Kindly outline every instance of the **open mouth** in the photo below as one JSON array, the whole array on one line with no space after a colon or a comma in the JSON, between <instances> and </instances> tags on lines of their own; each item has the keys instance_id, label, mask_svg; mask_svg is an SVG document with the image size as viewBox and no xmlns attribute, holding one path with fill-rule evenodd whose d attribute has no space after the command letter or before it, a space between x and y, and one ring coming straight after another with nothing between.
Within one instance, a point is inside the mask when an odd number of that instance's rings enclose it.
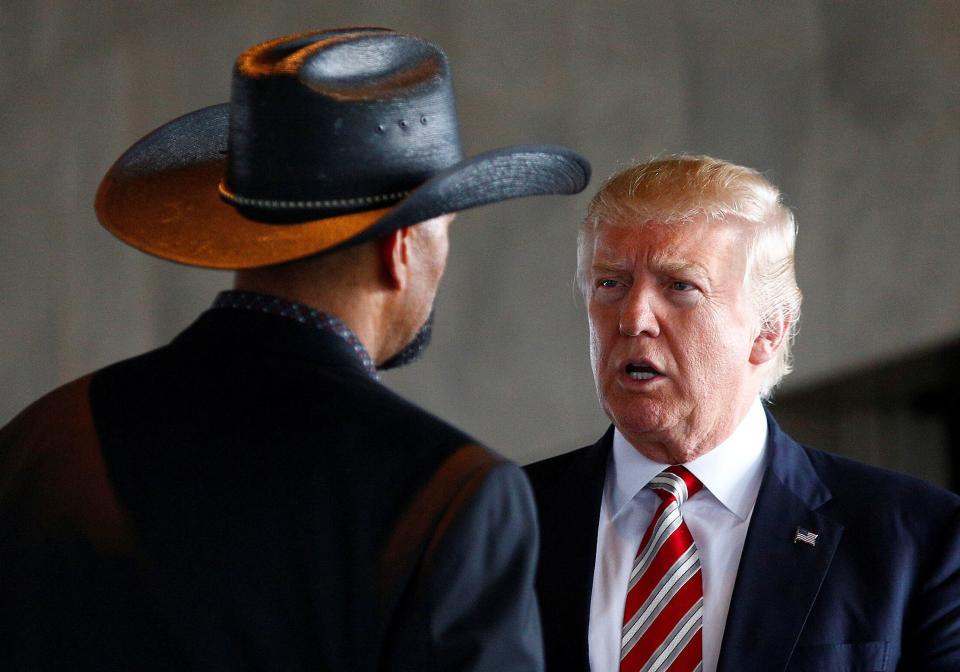
<instances>
[{"instance_id":1,"label":"open mouth","mask_svg":"<svg viewBox=\"0 0 960 672\"><path fill-rule=\"evenodd\" d=\"M625 370L626 374L632 379L641 381L646 380L650 380L661 375L662 375L658 370L646 363L630 363L626 365Z\"/></svg>"}]
</instances>

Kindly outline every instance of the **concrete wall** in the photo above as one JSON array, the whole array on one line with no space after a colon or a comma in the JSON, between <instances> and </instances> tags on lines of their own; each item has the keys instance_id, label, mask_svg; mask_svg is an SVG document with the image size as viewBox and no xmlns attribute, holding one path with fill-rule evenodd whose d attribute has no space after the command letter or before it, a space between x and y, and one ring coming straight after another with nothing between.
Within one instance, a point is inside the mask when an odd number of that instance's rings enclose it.
<instances>
[{"instance_id":1,"label":"concrete wall","mask_svg":"<svg viewBox=\"0 0 960 672\"><path fill-rule=\"evenodd\" d=\"M470 153L520 141L570 144L590 157L600 180L630 158L677 150L709 153L767 171L795 206L801 227L799 274L806 298L795 373L787 386L809 385L837 373L938 343L960 333L960 198L960 6L949 0L882 2L618 2L546 1L420 2L143 2L5 0L0 6L0 366L0 424L45 390L94 368L163 343L188 323L230 279L225 274L178 267L128 250L97 225L91 206L97 183L112 161L139 136L181 113L227 99L231 61L243 48L268 37L309 29L352 24L383 25L420 34L444 46L452 62L465 142ZM388 383L522 462L592 441L606 424L597 408L586 353L586 319L572 289L576 226L588 196L517 201L466 213L456 223L448 276L439 298L436 342L424 363L389 377Z\"/></svg>"}]
</instances>

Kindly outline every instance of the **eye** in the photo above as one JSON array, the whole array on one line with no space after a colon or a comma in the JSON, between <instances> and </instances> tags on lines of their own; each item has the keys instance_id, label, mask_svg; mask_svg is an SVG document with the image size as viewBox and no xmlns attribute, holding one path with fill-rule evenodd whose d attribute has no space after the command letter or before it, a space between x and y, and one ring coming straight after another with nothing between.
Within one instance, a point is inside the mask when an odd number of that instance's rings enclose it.
<instances>
[{"instance_id":1,"label":"eye","mask_svg":"<svg viewBox=\"0 0 960 672\"><path fill-rule=\"evenodd\" d=\"M614 288L618 286L618 281L613 279L601 279L596 282L597 287L602 288Z\"/></svg>"},{"instance_id":2,"label":"eye","mask_svg":"<svg viewBox=\"0 0 960 672\"><path fill-rule=\"evenodd\" d=\"M683 292L687 292L696 289L696 288L693 284L682 281L674 281L670 283L670 288L675 291Z\"/></svg>"}]
</instances>

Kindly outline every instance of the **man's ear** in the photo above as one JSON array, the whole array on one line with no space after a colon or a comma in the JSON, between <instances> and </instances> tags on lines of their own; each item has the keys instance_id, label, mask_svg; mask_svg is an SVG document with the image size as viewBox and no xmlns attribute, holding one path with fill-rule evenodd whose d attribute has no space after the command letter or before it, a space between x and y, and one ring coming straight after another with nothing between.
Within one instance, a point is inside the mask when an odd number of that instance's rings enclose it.
<instances>
[{"instance_id":1,"label":"man's ear","mask_svg":"<svg viewBox=\"0 0 960 672\"><path fill-rule=\"evenodd\" d=\"M402 289L406 286L408 279L411 250L411 236L410 227L405 227L392 232L378 239L377 244L381 270L381 279L392 289Z\"/></svg>"},{"instance_id":2,"label":"man's ear","mask_svg":"<svg viewBox=\"0 0 960 672\"><path fill-rule=\"evenodd\" d=\"M781 348L786 337L790 326L790 318L781 313L766 321L761 327L760 331L753 343L749 360L751 364L761 365L771 360Z\"/></svg>"}]
</instances>

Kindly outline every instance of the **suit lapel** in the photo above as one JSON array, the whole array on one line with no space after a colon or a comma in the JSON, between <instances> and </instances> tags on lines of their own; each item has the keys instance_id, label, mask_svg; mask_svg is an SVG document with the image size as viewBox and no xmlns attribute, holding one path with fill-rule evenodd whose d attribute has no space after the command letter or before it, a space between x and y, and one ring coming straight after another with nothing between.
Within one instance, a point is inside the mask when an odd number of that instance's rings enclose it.
<instances>
[{"instance_id":1,"label":"suit lapel","mask_svg":"<svg viewBox=\"0 0 960 672\"><path fill-rule=\"evenodd\" d=\"M770 432L768 441L769 463L758 496L743 550L725 629L717 672L738 672L744 670L764 670L777 671L785 669L829 567L843 531L843 526L816 511L832 496L815 471L803 449L779 429L772 417L768 414ZM798 527L817 533L815 545L793 541Z\"/></svg>"},{"instance_id":2,"label":"suit lapel","mask_svg":"<svg viewBox=\"0 0 960 672\"><path fill-rule=\"evenodd\" d=\"M537 580L546 645L547 669L589 669L587 634L595 564L598 522L607 462L611 447L613 431L612 426L598 442L571 455L559 473L552 470L539 471L534 467L529 472L540 507L541 539L541 562Z\"/></svg>"}]
</instances>

